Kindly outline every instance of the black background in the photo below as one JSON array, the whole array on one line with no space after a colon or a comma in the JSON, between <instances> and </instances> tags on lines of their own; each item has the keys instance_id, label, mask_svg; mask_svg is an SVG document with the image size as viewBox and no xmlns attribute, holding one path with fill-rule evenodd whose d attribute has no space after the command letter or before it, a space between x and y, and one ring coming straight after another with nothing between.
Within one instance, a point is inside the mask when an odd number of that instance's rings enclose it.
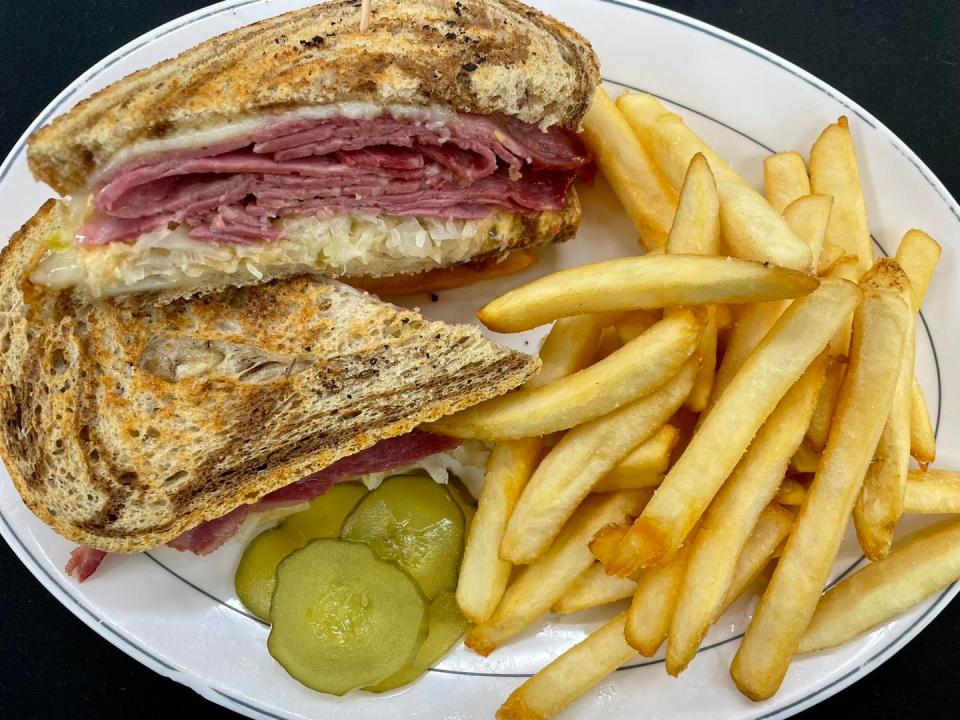
<instances>
[{"instance_id":1,"label":"black background","mask_svg":"<svg viewBox=\"0 0 960 720\"><path fill-rule=\"evenodd\" d=\"M773 0L704 0L657 3L713 24L767 48L815 74L868 109L912 147L956 197L960 197L960 4L955 0L933 2ZM6 545L0 542L0 714L5 718L175 718L194 712L210 720L237 716L204 700L190 690L149 671L100 638L62 607L24 568ZM27 126L62 88L108 53L159 24L208 4L197 0L0 0L0 156L4 156ZM861 718L957 718L960 696L960 603L954 603L898 654L873 673L800 717L811 719L842 713ZM27 216L24 208L5 208L1 210Z\"/></svg>"}]
</instances>

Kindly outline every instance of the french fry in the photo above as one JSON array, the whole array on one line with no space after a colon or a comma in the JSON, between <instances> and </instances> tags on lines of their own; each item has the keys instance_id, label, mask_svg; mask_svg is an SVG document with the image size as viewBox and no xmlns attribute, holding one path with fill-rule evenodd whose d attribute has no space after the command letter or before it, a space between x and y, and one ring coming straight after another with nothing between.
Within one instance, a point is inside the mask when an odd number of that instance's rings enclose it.
<instances>
[{"instance_id":1,"label":"french fry","mask_svg":"<svg viewBox=\"0 0 960 720\"><path fill-rule=\"evenodd\" d=\"M951 514L960 513L960 473L951 470L911 470L908 474L903 510L907 514ZM805 486L793 480L785 480L777 496L777 502L789 506L798 506L802 504L806 496L807 491Z\"/></svg>"},{"instance_id":2,"label":"french fry","mask_svg":"<svg viewBox=\"0 0 960 720\"><path fill-rule=\"evenodd\" d=\"M839 395L839 391L846 371L847 362L845 357L833 357L828 368L807 434L812 450L820 452L825 445L833 419Z\"/></svg>"},{"instance_id":3,"label":"french fry","mask_svg":"<svg viewBox=\"0 0 960 720\"><path fill-rule=\"evenodd\" d=\"M816 473L819 467L821 460L821 453L813 449L811 445L806 441L801 443L792 457L789 465L791 470L796 473Z\"/></svg>"},{"instance_id":4,"label":"french fry","mask_svg":"<svg viewBox=\"0 0 960 720\"><path fill-rule=\"evenodd\" d=\"M517 500L532 474L542 453L543 443L539 437L499 443L493 450L488 460L476 514L470 526L460 571L456 595L458 604L465 617L475 623L483 622L491 616L506 589L513 566L499 557L499 550L507 523Z\"/></svg>"},{"instance_id":5,"label":"french fry","mask_svg":"<svg viewBox=\"0 0 960 720\"><path fill-rule=\"evenodd\" d=\"M654 655L666 639L677 602L680 595L689 554L689 546L684 546L678 550L668 562L663 565L646 569L639 573L633 599L627 614L627 621L625 630L627 642L643 656L650 657Z\"/></svg>"},{"instance_id":6,"label":"french fry","mask_svg":"<svg viewBox=\"0 0 960 720\"><path fill-rule=\"evenodd\" d=\"M736 256L808 272L812 268L810 250L792 231L777 211L694 133L686 125L680 117L668 111L652 96L640 93L630 93L620 97L616 103L642 142L673 185L679 187L692 157L702 152L712 169L720 199L720 221L725 244Z\"/></svg>"},{"instance_id":7,"label":"french fry","mask_svg":"<svg viewBox=\"0 0 960 720\"><path fill-rule=\"evenodd\" d=\"M785 478L782 483L775 497L775 502L782 505L790 507L799 507L803 502L807 493L807 486L795 479Z\"/></svg>"},{"instance_id":8,"label":"french fry","mask_svg":"<svg viewBox=\"0 0 960 720\"><path fill-rule=\"evenodd\" d=\"M685 177L676 214L667 244L667 252L673 254L718 255L720 250L719 200L714 179L709 165L703 155L698 153L692 158ZM700 412L705 408L711 393L716 366L717 331L715 307L709 306L706 326L701 336L699 348L701 363L695 384L684 404L693 411Z\"/></svg>"},{"instance_id":9,"label":"french fry","mask_svg":"<svg viewBox=\"0 0 960 720\"><path fill-rule=\"evenodd\" d=\"M546 720L555 716L568 705L600 682L608 675L638 654L626 641L624 634L627 613L620 613L606 624L589 635L582 641L565 652L525 682L511 694L496 715L497 720Z\"/></svg>"},{"instance_id":10,"label":"french fry","mask_svg":"<svg viewBox=\"0 0 960 720\"><path fill-rule=\"evenodd\" d=\"M553 606L552 611L561 614L567 614L590 608L608 604L632 597L637 584L632 580L607 575L600 563L594 563L585 571L576 580Z\"/></svg>"},{"instance_id":11,"label":"french fry","mask_svg":"<svg viewBox=\"0 0 960 720\"><path fill-rule=\"evenodd\" d=\"M896 254L895 258L910 279L912 296L915 312L919 312L940 257L942 250L938 242L921 230L911 229L902 238Z\"/></svg>"},{"instance_id":12,"label":"french fry","mask_svg":"<svg viewBox=\"0 0 960 720\"><path fill-rule=\"evenodd\" d=\"M911 416L910 420L911 442L911 454L921 465L926 465L935 461L936 457L936 445L935 436L926 401L921 387L918 381L914 379L911 388Z\"/></svg>"},{"instance_id":13,"label":"french fry","mask_svg":"<svg viewBox=\"0 0 960 720\"><path fill-rule=\"evenodd\" d=\"M704 636L719 616L740 555L760 517L779 489L790 458L803 439L823 380L828 358L822 353L786 394L760 429L746 453L707 509L699 529L689 542L690 558L670 632L667 672L678 675L694 657Z\"/></svg>"},{"instance_id":14,"label":"french fry","mask_svg":"<svg viewBox=\"0 0 960 720\"><path fill-rule=\"evenodd\" d=\"M605 567L615 556L619 546L629 529L629 525L617 523L611 523L599 529L590 542L589 547L593 556ZM631 579L638 577L643 571L642 569L631 575Z\"/></svg>"},{"instance_id":15,"label":"french fry","mask_svg":"<svg viewBox=\"0 0 960 720\"><path fill-rule=\"evenodd\" d=\"M708 410L714 405L760 342L790 304L790 301L772 301L753 304L744 306L735 322L727 343L723 358L716 373Z\"/></svg>"},{"instance_id":16,"label":"french fry","mask_svg":"<svg viewBox=\"0 0 960 720\"><path fill-rule=\"evenodd\" d=\"M557 537L556 541L539 561L527 567L507 589L495 611L488 620L473 627L466 636L466 645L482 655L487 655L524 629L550 609L583 571L593 563L593 557L588 547L589 541L599 528L611 522L621 522L639 511L651 494L647 491L628 491L590 497L579 508Z\"/></svg>"},{"instance_id":17,"label":"french fry","mask_svg":"<svg viewBox=\"0 0 960 720\"><path fill-rule=\"evenodd\" d=\"M500 550L501 557L516 564L530 563L542 555L579 504L590 492L593 486L634 449L660 429L681 404L692 386L697 366L694 358L672 379L660 389L613 412L570 430L541 462L517 503L509 521Z\"/></svg>"},{"instance_id":18,"label":"french fry","mask_svg":"<svg viewBox=\"0 0 960 720\"><path fill-rule=\"evenodd\" d=\"M621 320L616 323L617 332L622 343L625 344L636 338L655 324L662 318L662 314L654 310L637 310L628 314Z\"/></svg>"},{"instance_id":19,"label":"french fry","mask_svg":"<svg viewBox=\"0 0 960 720\"><path fill-rule=\"evenodd\" d=\"M536 327L562 317L596 312L662 308L671 305L691 305L731 303L750 303L793 298L809 294L819 285L818 280L802 272L726 257L664 254L622 258L566 269L539 279L504 294L481 309L478 316L487 327L498 332L518 332Z\"/></svg>"},{"instance_id":20,"label":"french fry","mask_svg":"<svg viewBox=\"0 0 960 720\"><path fill-rule=\"evenodd\" d=\"M679 438L680 430L673 425L666 425L650 438L638 446L598 482L592 488L592 492L603 492L654 487L658 485L669 466L672 452Z\"/></svg>"},{"instance_id":21,"label":"french fry","mask_svg":"<svg viewBox=\"0 0 960 720\"><path fill-rule=\"evenodd\" d=\"M438 268L411 275L400 274L387 277L376 278L360 276L341 278L346 284L381 296L390 297L443 291L467 286L484 281L508 276L524 271L537 263L538 257L534 251L527 249L511 250L505 257L493 257L444 268Z\"/></svg>"},{"instance_id":22,"label":"french fry","mask_svg":"<svg viewBox=\"0 0 960 720\"><path fill-rule=\"evenodd\" d=\"M779 556L784 542L792 529L794 521L794 514L772 502L761 514L737 561L734 573L721 610L721 614L754 583L772 559Z\"/></svg>"},{"instance_id":23,"label":"french fry","mask_svg":"<svg viewBox=\"0 0 960 720\"><path fill-rule=\"evenodd\" d=\"M692 307L663 319L639 336L609 356L582 370L543 386L514 392L445 417L429 425L444 434L460 437L499 440L539 436L571 428L608 414L659 388L678 372L696 350L707 316L705 308Z\"/></svg>"},{"instance_id":24,"label":"french fry","mask_svg":"<svg viewBox=\"0 0 960 720\"><path fill-rule=\"evenodd\" d=\"M677 193L662 175L627 123L625 119L603 88L598 88L590 108L584 119L581 137L596 159L598 165L633 222L640 236L641 243L648 251L665 246L677 204Z\"/></svg>"},{"instance_id":25,"label":"french fry","mask_svg":"<svg viewBox=\"0 0 960 720\"><path fill-rule=\"evenodd\" d=\"M904 502L904 511L908 513L925 514L935 514L960 513L960 473L955 471L935 470L913 471L909 473Z\"/></svg>"},{"instance_id":26,"label":"french fry","mask_svg":"<svg viewBox=\"0 0 960 720\"><path fill-rule=\"evenodd\" d=\"M856 257L847 255L837 259L823 277L847 280L853 282L857 282L862 274ZM853 318L851 313L845 320L831 341L829 348L831 355L847 357L849 350Z\"/></svg>"},{"instance_id":27,"label":"french fry","mask_svg":"<svg viewBox=\"0 0 960 720\"><path fill-rule=\"evenodd\" d=\"M905 234L898 247L896 259L910 279L914 311L918 314L941 254L941 247L935 240L921 230L912 229ZM911 454L922 464L932 463L936 456L935 438L926 401L919 383L915 379L911 389Z\"/></svg>"},{"instance_id":28,"label":"french fry","mask_svg":"<svg viewBox=\"0 0 960 720\"><path fill-rule=\"evenodd\" d=\"M866 556L873 561L879 561L888 554L892 545L894 531L902 513L910 458L911 395L914 375L915 335L915 314L911 311L902 354L902 359L894 397L888 417L853 512L854 525L859 542ZM906 290L906 300L913 306L908 284Z\"/></svg>"},{"instance_id":29,"label":"french fry","mask_svg":"<svg viewBox=\"0 0 960 720\"><path fill-rule=\"evenodd\" d=\"M715 181L709 163L701 153L697 153L691 159L685 173L676 213L671 228L667 244L667 252L675 254L718 255L720 249L719 198Z\"/></svg>"},{"instance_id":30,"label":"french fry","mask_svg":"<svg viewBox=\"0 0 960 720\"><path fill-rule=\"evenodd\" d=\"M825 246L841 249L845 254L857 257L860 276L873 266L873 252L858 164L847 117L840 117L836 123L828 126L821 134L811 149L809 167L811 187L814 193L833 196L834 202L826 235Z\"/></svg>"},{"instance_id":31,"label":"french fry","mask_svg":"<svg viewBox=\"0 0 960 720\"><path fill-rule=\"evenodd\" d=\"M787 206L799 198L810 194L810 184L804 160L798 152L792 151L774 153L764 159L764 186L766 199L775 211L782 214Z\"/></svg>"},{"instance_id":32,"label":"french fry","mask_svg":"<svg viewBox=\"0 0 960 720\"><path fill-rule=\"evenodd\" d=\"M731 666L731 674L739 690L754 701L771 697L779 687L815 609L838 550L843 534L893 401L911 311L908 299L909 283L897 264L882 259L860 284L865 296L855 315L850 363L841 391L836 417L818 472L776 568Z\"/></svg>"},{"instance_id":33,"label":"french fry","mask_svg":"<svg viewBox=\"0 0 960 720\"><path fill-rule=\"evenodd\" d=\"M543 386L579 371L593 363L597 355L601 332L606 325L607 318L601 315L584 315L560 319L554 325L545 339L539 353L542 363L540 371L526 382L524 387L529 389Z\"/></svg>"},{"instance_id":34,"label":"french fry","mask_svg":"<svg viewBox=\"0 0 960 720\"><path fill-rule=\"evenodd\" d=\"M722 332L728 330L733 326L734 320L733 315L730 309L727 305L717 305L716 310L718 332Z\"/></svg>"},{"instance_id":35,"label":"french fry","mask_svg":"<svg viewBox=\"0 0 960 720\"><path fill-rule=\"evenodd\" d=\"M784 218L793 231L807 244L811 251L813 268L818 268L822 252L834 198L826 195L804 195L791 202L783 211Z\"/></svg>"},{"instance_id":36,"label":"french fry","mask_svg":"<svg viewBox=\"0 0 960 720\"><path fill-rule=\"evenodd\" d=\"M862 295L857 287L845 281L825 281L816 292L792 304L776 323L717 401L624 540L613 563L607 565L607 572L625 577L638 568L662 564L675 552L740 459L762 424L794 383L823 349L846 313L857 305Z\"/></svg>"},{"instance_id":37,"label":"french fry","mask_svg":"<svg viewBox=\"0 0 960 720\"><path fill-rule=\"evenodd\" d=\"M882 561L870 564L837 584L822 597L799 645L798 652L804 653L833 647L856 637L904 612L932 594L960 578L960 518L944 521L914 534L902 542Z\"/></svg>"}]
</instances>

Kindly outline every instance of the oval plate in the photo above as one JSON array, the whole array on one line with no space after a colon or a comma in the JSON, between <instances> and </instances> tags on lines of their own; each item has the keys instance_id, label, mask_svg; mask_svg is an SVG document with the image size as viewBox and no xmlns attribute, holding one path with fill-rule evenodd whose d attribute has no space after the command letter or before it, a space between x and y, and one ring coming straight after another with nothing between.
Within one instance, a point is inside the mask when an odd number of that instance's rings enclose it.
<instances>
[{"instance_id":1,"label":"oval plate","mask_svg":"<svg viewBox=\"0 0 960 720\"><path fill-rule=\"evenodd\" d=\"M960 269L954 238L960 228L960 208L927 167L893 134L863 109L808 73L750 43L689 18L630 0L545 0L535 2L584 34L595 45L610 92L632 87L654 93L674 108L751 182L762 182L762 158L772 151L797 148L805 153L821 129L841 114L848 115L861 160L871 224L880 251L892 251L905 229L919 225L945 244L940 268L927 297L918 346L918 372L938 427L943 466L959 464L960 414L940 399L958 391L960 348L946 339L960 335L960 318L950 310L960 305L960 288L947 279ZM109 558L93 581L80 586L61 572L71 547L26 510L4 471L0 480L0 532L28 568L65 606L109 641L152 669L187 685L214 702L254 718L489 718L513 688L611 615L608 608L546 619L486 660L459 647L415 685L380 697L356 692L338 699L311 692L291 679L266 653L267 627L244 611L233 592L232 575L243 544L238 538L210 557L199 558L164 548L145 554ZM917 634L958 591L955 584L886 626L836 650L803 658L794 663L778 696L756 705L736 693L727 670L755 598L742 599L713 629L698 657L679 681L666 676L660 658L630 664L572 706L566 718L633 718L639 705L651 717L717 718L785 718L822 700L872 670ZM133 71L169 57L215 34L310 3L290 0L234 0L206 8L164 25L119 49L75 81L36 120L0 168L0 207L8 208L0 219L0 237L8 237L51 192L30 177L24 153L25 135L95 91ZM544 252L540 264L520 276L444 293L439 303L420 301L429 317L471 323L480 305L508 288L557 269L637 252L635 233L603 180L584 192L584 220L577 240ZM863 562L852 533L846 539L833 572L834 580ZM535 352L543 331L497 338L521 350ZM906 519L904 531L929 521Z\"/></svg>"}]
</instances>

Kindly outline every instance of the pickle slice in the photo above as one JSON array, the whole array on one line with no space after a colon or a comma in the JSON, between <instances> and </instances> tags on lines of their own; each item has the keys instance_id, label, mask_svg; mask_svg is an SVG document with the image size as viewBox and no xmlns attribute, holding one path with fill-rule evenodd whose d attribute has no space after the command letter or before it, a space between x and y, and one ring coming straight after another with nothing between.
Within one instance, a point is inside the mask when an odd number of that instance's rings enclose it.
<instances>
[{"instance_id":1,"label":"pickle slice","mask_svg":"<svg viewBox=\"0 0 960 720\"><path fill-rule=\"evenodd\" d=\"M446 489L429 478L417 475L406 475L389 477L376 489L362 499L343 523L341 538L368 543L380 557L395 561L417 581L427 597L432 600L440 590L455 590L464 541L464 516Z\"/></svg>"},{"instance_id":2,"label":"pickle slice","mask_svg":"<svg viewBox=\"0 0 960 720\"><path fill-rule=\"evenodd\" d=\"M425 637L429 615L427 604L417 584L396 564L379 558L367 544L320 538L292 553L278 565L270 615L272 625L267 645L269 652L294 678L312 689L337 695L384 680L411 662Z\"/></svg>"},{"instance_id":3,"label":"pickle slice","mask_svg":"<svg viewBox=\"0 0 960 720\"><path fill-rule=\"evenodd\" d=\"M261 533L247 546L240 560L235 576L235 589L243 605L260 619L269 622L271 599L274 590L276 567L281 560L314 538L338 538L345 518L368 491L359 483L344 483L333 487L328 492L312 501L308 509L289 516L276 528Z\"/></svg>"},{"instance_id":4,"label":"pickle slice","mask_svg":"<svg viewBox=\"0 0 960 720\"><path fill-rule=\"evenodd\" d=\"M468 628L469 624L458 608L454 593L441 590L431 603L429 611L429 629L428 634L411 663L392 675L374 685L363 688L371 692L382 693L412 682L425 673L430 667L444 656L460 639Z\"/></svg>"}]
</instances>

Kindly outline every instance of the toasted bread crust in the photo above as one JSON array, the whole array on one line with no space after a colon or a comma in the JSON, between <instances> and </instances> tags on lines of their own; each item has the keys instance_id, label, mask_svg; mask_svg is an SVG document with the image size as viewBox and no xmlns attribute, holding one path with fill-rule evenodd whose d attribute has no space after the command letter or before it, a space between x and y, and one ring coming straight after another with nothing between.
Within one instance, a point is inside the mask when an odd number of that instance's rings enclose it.
<instances>
[{"instance_id":1,"label":"toasted bread crust","mask_svg":"<svg viewBox=\"0 0 960 720\"><path fill-rule=\"evenodd\" d=\"M515 0L378 0L373 4L372 25L364 32L359 31L359 0L334 0L265 20L215 37L171 59L135 73L105 88L35 133L29 140L28 160L34 175L64 195L86 186L93 170L104 165L119 150L140 141L162 138L188 130L201 129L254 114L284 111L300 106L351 100L385 103L440 104L473 113L501 112L544 127L559 124L577 130L599 81L598 62L587 40L558 21Z\"/></svg>"},{"instance_id":2,"label":"toasted bread crust","mask_svg":"<svg viewBox=\"0 0 960 720\"><path fill-rule=\"evenodd\" d=\"M70 295L39 292L24 279L48 233L56 229L62 207L51 200L10 241L0 258L0 453L21 496L33 512L62 535L80 544L113 552L136 552L163 544L200 523L216 517L382 440L516 387L536 370L537 359L490 343L475 328L425 321L419 314L382 303L367 295L302 277L157 306L149 295L122 304L94 303Z\"/></svg>"}]
</instances>

